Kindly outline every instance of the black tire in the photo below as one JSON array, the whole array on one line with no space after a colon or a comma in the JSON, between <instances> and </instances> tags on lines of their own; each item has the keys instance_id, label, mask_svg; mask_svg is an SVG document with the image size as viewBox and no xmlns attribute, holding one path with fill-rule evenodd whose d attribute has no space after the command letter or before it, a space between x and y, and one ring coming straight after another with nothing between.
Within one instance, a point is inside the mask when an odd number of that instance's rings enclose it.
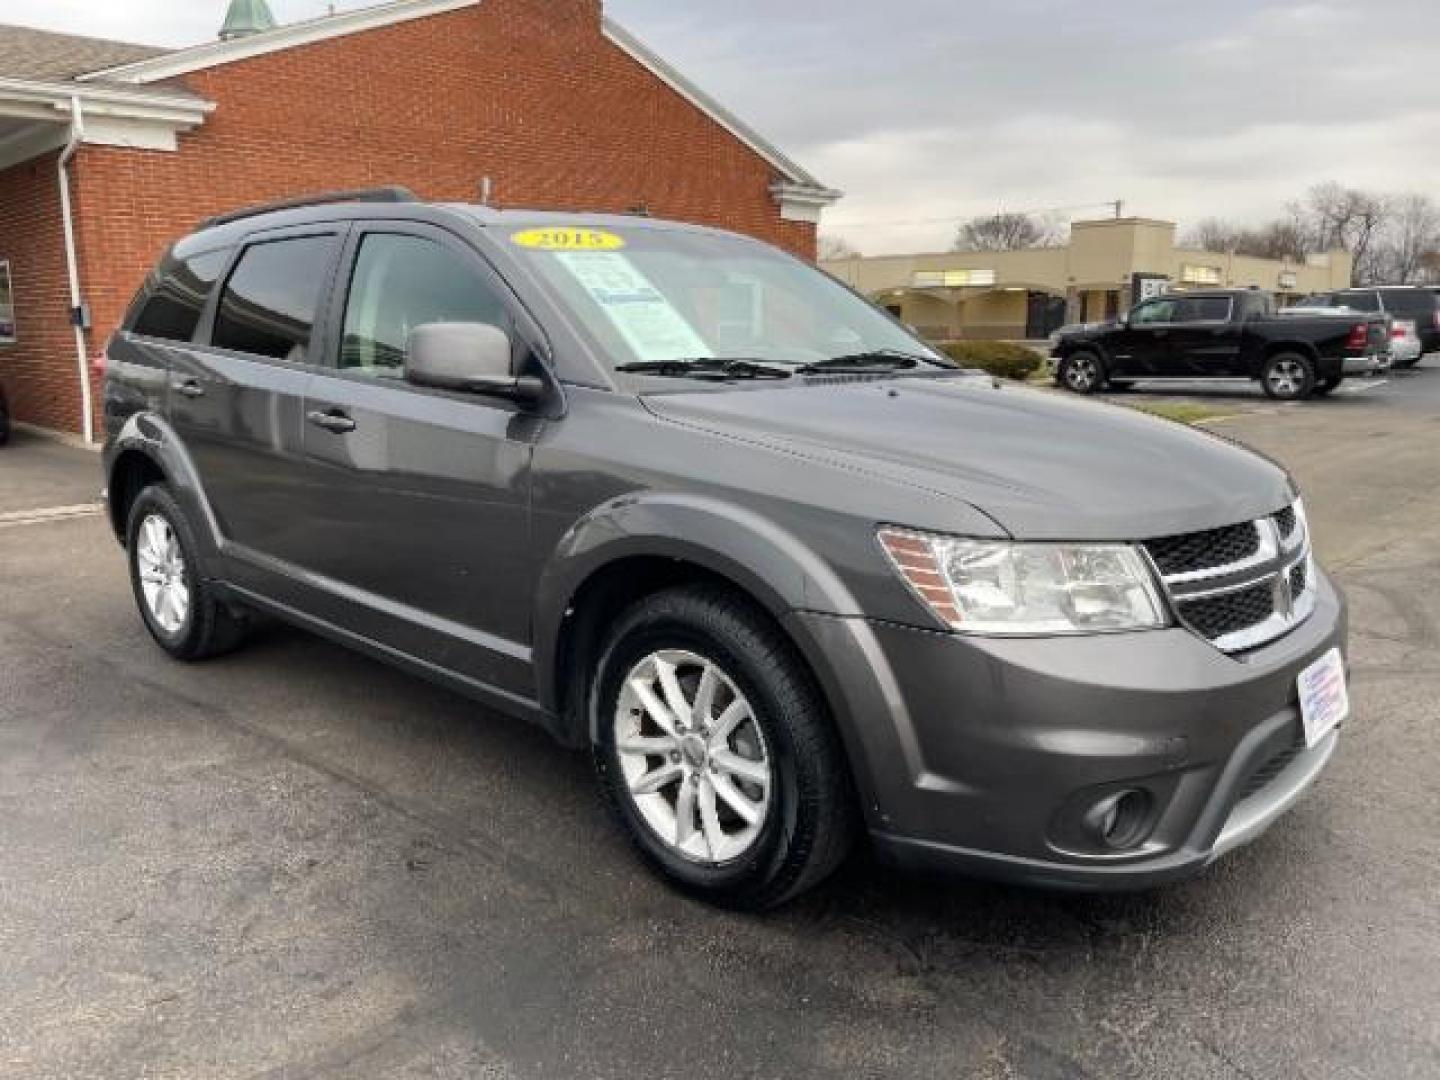
<instances>
[{"instance_id":1,"label":"black tire","mask_svg":"<svg viewBox=\"0 0 1440 1080\"><path fill-rule=\"evenodd\" d=\"M1302 400L1309 397L1316 389L1316 375L1313 361L1303 354L1295 352L1278 352L1264 360L1260 375L1260 381L1265 394L1274 400L1289 401Z\"/></svg>"},{"instance_id":2,"label":"black tire","mask_svg":"<svg viewBox=\"0 0 1440 1080\"><path fill-rule=\"evenodd\" d=\"M198 555L199 549L193 528L168 488L162 484L153 484L145 488L136 498L130 510L126 532L126 549L132 589L141 618L153 638L173 658L186 661L199 660L219 655L235 648L243 639L246 626L243 616L231 610L217 598L215 588L199 570ZM188 594L187 611L174 627L164 625L146 597L142 583L140 531L151 518L158 518L171 530L182 564L177 579L182 582Z\"/></svg>"},{"instance_id":3,"label":"black tire","mask_svg":"<svg viewBox=\"0 0 1440 1080\"><path fill-rule=\"evenodd\" d=\"M656 594L635 605L616 622L589 686L594 758L601 789L615 817L650 866L681 889L713 904L744 910L761 910L777 906L820 882L844 860L855 832L855 804L845 759L822 698L792 645L762 612L741 597L713 586L686 586ZM624 708L621 695L634 671L661 652L682 651L714 663L749 703L769 771L768 801L748 848L727 862L687 856L647 822L627 781L617 743L616 726L642 710ZM645 759L644 769L665 768L667 757L681 772L672 792L661 790L654 797L665 799L677 831L683 787L708 781L704 764L692 764L688 756L662 752ZM715 794L711 794L712 805L733 814ZM690 821L701 813L691 802ZM696 841L709 847L708 834Z\"/></svg>"},{"instance_id":4,"label":"black tire","mask_svg":"<svg viewBox=\"0 0 1440 1080\"><path fill-rule=\"evenodd\" d=\"M0 393L0 447L9 442L11 426L7 403L3 393Z\"/></svg>"},{"instance_id":5,"label":"black tire","mask_svg":"<svg viewBox=\"0 0 1440 1080\"><path fill-rule=\"evenodd\" d=\"M1097 353L1089 350L1080 350L1061 359L1057 367L1056 374L1057 382L1065 388L1075 393L1086 395L1095 393L1104 386L1106 379L1103 361Z\"/></svg>"},{"instance_id":6,"label":"black tire","mask_svg":"<svg viewBox=\"0 0 1440 1080\"><path fill-rule=\"evenodd\" d=\"M1319 380L1316 384L1313 390L1314 395L1319 396L1324 396L1329 394L1336 389L1344 382L1345 376L1341 375L1328 377Z\"/></svg>"}]
</instances>

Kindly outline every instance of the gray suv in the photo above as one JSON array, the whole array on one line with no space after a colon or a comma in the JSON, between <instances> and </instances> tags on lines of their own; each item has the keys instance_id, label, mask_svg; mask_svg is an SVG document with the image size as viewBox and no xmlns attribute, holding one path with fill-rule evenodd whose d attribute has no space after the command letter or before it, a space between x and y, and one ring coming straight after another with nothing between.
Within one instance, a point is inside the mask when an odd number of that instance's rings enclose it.
<instances>
[{"instance_id":1,"label":"gray suv","mask_svg":"<svg viewBox=\"0 0 1440 1080\"><path fill-rule=\"evenodd\" d=\"M285 619L545 727L568 746L588 748L615 818L647 861L673 882L712 901L750 909L775 905L822 880L865 833L883 860L1051 886L1130 889L1186 877L1262 831L1300 796L1333 756L1345 710L1345 604L1314 560L1304 511L1284 470L1225 441L1131 411L1009 385L954 367L879 310L811 266L747 237L650 219L430 205L385 191L244 212L213 220L167 252L107 349L105 466L109 504L145 627L172 657L196 661L236 646L256 614Z\"/></svg>"}]
</instances>

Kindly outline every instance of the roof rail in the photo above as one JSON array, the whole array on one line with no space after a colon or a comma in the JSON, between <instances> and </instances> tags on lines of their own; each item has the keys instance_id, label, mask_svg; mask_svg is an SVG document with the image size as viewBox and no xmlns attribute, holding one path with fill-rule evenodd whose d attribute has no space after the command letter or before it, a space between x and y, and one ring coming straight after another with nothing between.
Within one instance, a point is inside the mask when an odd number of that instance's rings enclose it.
<instances>
[{"instance_id":1,"label":"roof rail","mask_svg":"<svg viewBox=\"0 0 1440 1080\"><path fill-rule=\"evenodd\" d=\"M374 188L340 191L301 196L253 206L216 215L203 220L197 228L206 229L277 211L340 203L411 203L420 201L412 191L402 186L386 186Z\"/></svg>"}]
</instances>

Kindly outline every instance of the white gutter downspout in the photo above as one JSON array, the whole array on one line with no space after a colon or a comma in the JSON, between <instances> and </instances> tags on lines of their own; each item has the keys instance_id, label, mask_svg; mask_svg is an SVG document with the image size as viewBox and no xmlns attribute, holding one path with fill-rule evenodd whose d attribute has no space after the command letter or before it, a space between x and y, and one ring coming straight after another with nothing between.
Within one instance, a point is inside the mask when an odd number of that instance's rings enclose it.
<instances>
[{"instance_id":1,"label":"white gutter downspout","mask_svg":"<svg viewBox=\"0 0 1440 1080\"><path fill-rule=\"evenodd\" d=\"M92 446L94 439L92 390L89 376L86 335L82 317L82 302L68 172L68 164L83 141L84 123L81 102L78 96L72 96L70 104L71 114L71 131L70 136L58 159L58 181L62 215L71 309L70 315L74 332L77 367L80 382L83 417L82 431L85 443Z\"/></svg>"}]
</instances>

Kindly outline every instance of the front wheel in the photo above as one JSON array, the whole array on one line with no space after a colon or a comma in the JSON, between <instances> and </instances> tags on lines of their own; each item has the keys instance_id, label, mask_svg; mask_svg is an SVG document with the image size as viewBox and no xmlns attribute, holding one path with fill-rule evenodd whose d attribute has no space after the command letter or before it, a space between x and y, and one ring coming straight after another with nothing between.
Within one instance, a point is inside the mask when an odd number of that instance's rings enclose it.
<instances>
[{"instance_id":1,"label":"front wheel","mask_svg":"<svg viewBox=\"0 0 1440 1080\"><path fill-rule=\"evenodd\" d=\"M1301 400L1311 395L1317 386L1313 362L1301 353L1282 352L1269 357L1261 369L1261 382L1265 393L1272 399L1286 401Z\"/></svg>"},{"instance_id":2,"label":"front wheel","mask_svg":"<svg viewBox=\"0 0 1440 1080\"><path fill-rule=\"evenodd\" d=\"M1057 369L1057 377L1061 385L1075 393L1087 395L1092 394L1100 389L1104 381L1104 375L1102 363L1098 355L1088 351L1079 351L1062 359Z\"/></svg>"},{"instance_id":3,"label":"front wheel","mask_svg":"<svg viewBox=\"0 0 1440 1080\"><path fill-rule=\"evenodd\" d=\"M841 862L851 843L854 809L845 762L822 700L787 639L757 610L742 599L710 587L686 587L660 593L639 603L621 618L598 665L590 694L595 736L594 755L600 783L618 821L649 864L671 882L701 898L730 907L758 910L776 906L819 882Z\"/></svg>"}]
</instances>

